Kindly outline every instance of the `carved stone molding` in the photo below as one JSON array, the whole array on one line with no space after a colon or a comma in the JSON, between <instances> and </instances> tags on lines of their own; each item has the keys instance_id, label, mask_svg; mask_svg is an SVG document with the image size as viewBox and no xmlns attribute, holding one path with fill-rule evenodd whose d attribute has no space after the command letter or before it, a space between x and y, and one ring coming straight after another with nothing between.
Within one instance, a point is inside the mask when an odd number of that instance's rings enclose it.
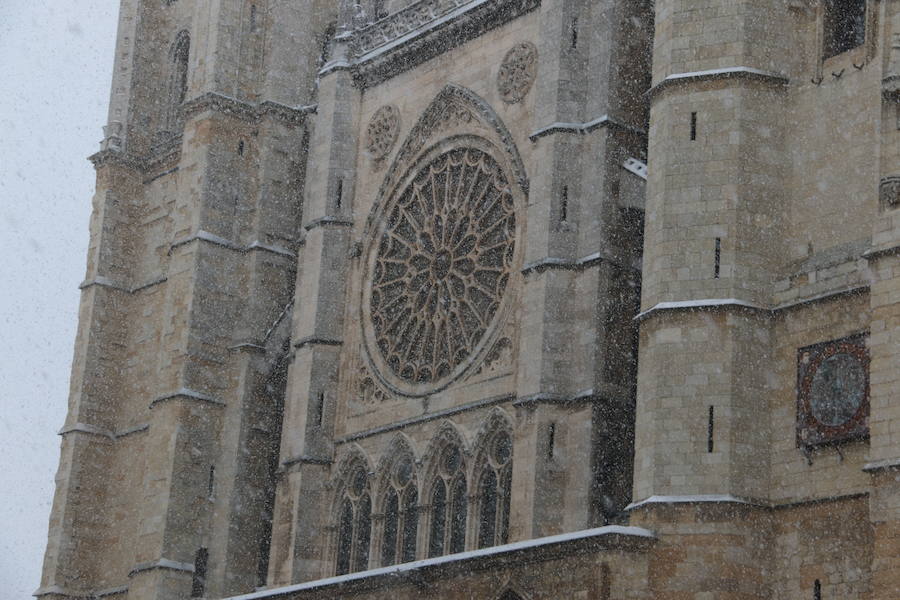
<instances>
[{"instance_id":1,"label":"carved stone molding","mask_svg":"<svg viewBox=\"0 0 900 600\"><path fill-rule=\"evenodd\" d=\"M528 94L535 80L537 73L537 64L538 50L531 42L524 42L514 46L509 50L501 64L497 79L498 90L504 102L511 104L519 102Z\"/></svg>"},{"instance_id":2,"label":"carved stone molding","mask_svg":"<svg viewBox=\"0 0 900 600\"><path fill-rule=\"evenodd\" d=\"M385 18L352 32L351 57L347 66L351 68L356 86L370 87L418 65L506 23L538 7L541 0L419 0Z\"/></svg>"},{"instance_id":3,"label":"carved stone molding","mask_svg":"<svg viewBox=\"0 0 900 600\"><path fill-rule=\"evenodd\" d=\"M887 209L900 207L900 175L883 177L880 183L879 195L882 208Z\"/></svg>"},{"instance_id":4,"label":"carved stone molding","mask_svg":"<svg viewBox=\"0 0 900 600\"><path fill-rule=\"evenodd\" d=\"M372 117L366 130L366 148L371 158L378 160L383 158L389 154L397 140L400 128L400 111L396 106L386 105L379 108Z\"/></svg>"}]
</instances>

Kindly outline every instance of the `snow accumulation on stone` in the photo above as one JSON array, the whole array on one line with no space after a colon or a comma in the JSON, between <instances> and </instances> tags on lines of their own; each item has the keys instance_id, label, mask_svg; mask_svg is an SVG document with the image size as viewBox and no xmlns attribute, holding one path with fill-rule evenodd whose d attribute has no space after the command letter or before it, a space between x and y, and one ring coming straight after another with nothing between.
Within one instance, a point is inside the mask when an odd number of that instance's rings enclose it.
<instances>
[{"instance_id":1,"label":"snow accumulation on stone","mask_svg":"<svg viewBox=\"0 0 900 600\"><path fill-rule=\"evenodd\" d=\"M758 504L745 498L725 494L723 495L694 495L672 496L652 496L644 500L630 504L624 510L630 511L642 506L656 504L676 504L699 503L731 503L753 505Z\"/></svg>"},{"instance_id":2,"label":"snow accumulation on stone","mask_svg":"<svg viewBox=\"0 0 900 600\"><path fill-rule=\"evenodd\" d=\"M759 310L768 310L767 308L734 298L726 299L703 299L680 301L669 301L659 303L647 310L642 312L635 317L636 321L654 312L662 310L669 310L699 308L707 308L723 306L739 306Z\"/></svg>"},{"instance_id":3,"label":"snow accumulation on stone","mask_svg":"<svg viewBox=\"0 0 900 600\"><path fill-rule=\"evenodd\" d=\"M527 549L598 537L617 535L634 537L656 539L655 533L644 528L625 526L605 526L596 528L512 543L503 545L433 558L389 567L385 567L278 588L260 591L231 598L230 600L258 600L291 593L325 587L385 575L399 575L427 567L453 563L478 558L484 558Z\"/></svg>"}]
</instances>

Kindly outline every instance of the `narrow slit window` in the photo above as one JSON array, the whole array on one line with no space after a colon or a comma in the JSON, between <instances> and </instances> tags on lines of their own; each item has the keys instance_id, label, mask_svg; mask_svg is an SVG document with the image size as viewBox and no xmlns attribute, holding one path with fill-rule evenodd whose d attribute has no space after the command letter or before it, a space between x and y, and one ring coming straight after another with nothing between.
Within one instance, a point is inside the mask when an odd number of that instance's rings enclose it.
<instances>
[{"instance_id":1,"label":"narrow slit window","mask_svg":"<svg viewBox=\"0 0 900 600\"><path fill-rule=\"evenodd\" d=\"M257 8L255 4L250 6L250 31L254 33L257 29Z\"/></svg>"},{"instance_id":2,"label":"narrow slit window","mask_svg":"<svg viewBox=\"0 0 900 600\"><path fill-rule=\"evenodd\" d=\"M715 240L714 272L714 278L720 278L721 262L721 238L717 237Z\"/></svg>"},{"instance_id":3,"label":"narrow slit window","mask_svg":"<svg viewBox=\"0 0 900 600\"><path fill-rule=\"evenodd\" d=\"M822 600L821 583L819 579L816 579L814 583L813 590L813 600Z\"/></svg>"},{"instance_id":4,"label":"narrow slit window","mask_svg":"<svg viewBox=\"0 0 900 600\"><path fill-rule=\"evenodd\" d=\"M212 464L209 469L208 486L208 498L212 499L214 497L215 485L215 468Z\"/></svg>"},{"instance_id":5,"label":"narrow slit window","mask_svg":"<svg viewBox=\"0 0 900 600\"><path fill-rule=\"evenodd\" d=\"M314 421L317 427L321 427L323 425L324 417L324 412L325 396L324 392L319 392L316 398L314 417Z\"/></svg>"},{"instance_id":6,"label":"narrow slit window","mask_svg":"<svg viewBox=\"0 0 900 600\"><path fill-rule=\"evenodd\" d=\"M547 450L547 455L548 459L553 459L555 454L555 431L556 427L554 422L548 425Z\"/></svg>"},{"instance_id":7,"label":"narrow slit window","mask_svg":"<svg viewBox=\"0 0 900 600\"><path fill-rule=\"evenodd\" d=\"M242 156L243 156L244 153L245 145L243 140L240 140L238 146L238 154Z\"/></svg>"},{"instance_id":8,"label":"narrow slit window","mask_svg":"<svg viewBox=\"0 0 900 600\"><path fill-rule=\"evenodd\" d=\"M573 18L571 28L571 48L576 50L578 43L578 18L577 16Z\"/></svg>"},{"instance_id":9,"label":"narrow slit window","mask_svg":"<svg viewBox=\"0 0 900 600\"><path fill-rule=\"evenodd\" d=\"M568 215L568 186L563 186L561 195L560 206L560 222L566 222Z\"/></svg>"},{"instance_id":10,"label":"narrow slit window","mask_svg":"<svg viewBox=\"0 0 900 600\"><path fill-rule=\"evenodd\" d=\"M865 41L866 31L866 0L826 0L824 7L824 58L827 59L862 45Z\"/></svg>"},{"instance_id":11,"label":"narrow slit window","mask_svg":"<svg viewBox=\"0 0 900 600\"><path fill-rule=\"evenodd\" d=\"M207 548L199 548L195 554L194 567L194 571L192 577L191 598L199 598L205 596L208 558L208 552Z\"/></svg>"},{"instance_id":12,"label":"narrow slit window","mask_svg":"<svg viewBox=\"0 0 900 600\"><path fill-rule=\"evenodd\" d=\"M708 453L712 453L714 450L714 407L709 405L708 414L708 436L707 447Z\"/></svg>"},{"instance_id":13,"label":"narrow slit window","mask_svg":"<svg viewBox=\"0 0 900 600\"><path fill-rule=\"evenodd\" d=\"M336 209L339 213L342 209L343 183L343 179L337 179L337 185L335 203Z\"/></svg>"},{"instance_id":14,"label":"narrow slit window","mask_svg":"<svg viewBox=\"0 0 900 600\"><path fill-rule=\"evenodd\" d=\"M697 112L692 112L690 120L690 140L694 142L697 138Z\"/></svg>"}]
</instances>

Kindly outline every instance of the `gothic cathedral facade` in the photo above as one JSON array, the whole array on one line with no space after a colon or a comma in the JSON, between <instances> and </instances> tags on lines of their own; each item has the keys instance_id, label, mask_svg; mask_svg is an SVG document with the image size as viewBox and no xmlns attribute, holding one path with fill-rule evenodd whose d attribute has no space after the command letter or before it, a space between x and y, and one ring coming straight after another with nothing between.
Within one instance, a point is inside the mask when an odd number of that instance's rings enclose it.
<instances>
[{"instance_id":1,"label":"gothic cathedral facade","mask_svg":"<svg viewBox=\"0 0 900 600\"><path fill-rule=\"evenodd\" d=\"M900 0L122 0L109 117L98 154L88 263L42 581L35 595L43 600L312 599L661 600L900 599Z\"/></svg>"}]
</instances>

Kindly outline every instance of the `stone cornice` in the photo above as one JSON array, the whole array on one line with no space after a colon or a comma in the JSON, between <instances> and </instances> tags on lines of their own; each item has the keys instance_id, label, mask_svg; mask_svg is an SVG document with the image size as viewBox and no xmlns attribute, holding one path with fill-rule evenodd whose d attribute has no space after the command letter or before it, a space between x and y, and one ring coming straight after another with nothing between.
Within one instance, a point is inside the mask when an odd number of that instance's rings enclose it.
<instances>
[{"instance_id":1,"label":"stone cornice","mask_svg":"<svg viewBox=\"0 0 900 600\"><path fill-rule=\"evenodd\" d=\"M225 407L225 402L202 393L186 388L181 388L172 392L160 396L151 401L150 406L151 409L162 403L176 400L180 400L203 403L221 407Z\"/></svg>"},{"instance_id":2,"label":"stone cornice","mask_svg":"<svg viewBox=\"0 0 900 600\"><path fill-rule=\"evenodd\" d=\"M194 573L194 568L192 564L180 562L164 558L161 558L155 561L140 563L133 566L128 575L130 577L143 572L160 569L189 573Z\"/></svg>"},{"instance_id":3,"label":"stone cornice","mask_svg":"<svg viewBox=\"0 0 900 600\"><path fill-rule=\"evenodd\" d=\"M630 270L639 273L639 269L625 265L618 260L600 251L577 259L570 259L553 257L549 257L527 263L521 268L521 273L526 276L535 273L539 274L545 271L552 270L559 270L580 271L595 267L605 262L612 264L619 268Z\"/></svg>"},{"instance_id":4,"label":"stone cornice","mask_svg":"<svg viewBox=\"0 0 900 600\"><path fill-rule=\"evenodd\" d=\"M651 98L655 98L661 91L673 86L682 84L733 79L753 80L776 85L786 85L790 82L789 78L781 74L744 66L734 66L725 68L673 74L668 76L651 88L648 92Z\"/></svg>"},{"instance_id":5,"label":"stone cornice","mask_svg":"<svg viewBox=\"0 0 900 600\"><path fill-rule=\"evenodd\" d=\"M181 108L186 119L206 111L211 111L229 115L248 122L255 122L267 116L289 124L302 124L309 114L315 113L318 105L313 105L298 107L292 107L270 100L265 100L258 103L247 102L216 92L207 92L184 103Z\"/></svg>"},{"instance_id":6,"label":"stone cornice","mask_svg":"<svg viewBox=\"0 0 900 600\"><path fill-rule=\"evenodd\" d=\"M634 320L642 320L665 312L682 311L744 310L772 315L779 312L805 305L833 299L844 296L851 296L868 292L871 287L867 285L863 285L833 290L806 298L802 298L772 306L765 306L733 298L723 299L700 299L694 300L661 302L637 315Z\"/></svg>"},{"instance_id":7,"label":"stone cornice","mask_svg":"<svg viewBox=\"0 0 900 600\"><path fill-rule=\"evenodd\" d=\"M618 118L606 114L585 123L572 123L556 122L537 130L529 135L529 139L534 142L543 137L555 134L575 134L584 135L602 128L620 129L646 137L647 133L644 129L633 126Z\"/></svg>"},{"instance_id":8,"label":"stone cornice","mask_svg":"<svg viewBox=\"0 0 900 600\"><path fill-rule=\"evenodd\" d=\"M373 589L384 589L386 585L395 585L418 581L422 578L463 572L467 573L494 568L500 564L527 564L542 560L554 560L586 552L610 551L636 553L647 552L657 540L656 533L640 527L611 525L602 527L543 537L386 567L277 588L234 597L229 600L261 600L271 598L290 598L292 594L305 591L315 591L325 597L336 597L349 590L358 591Z\"/></svg>"},{"instance_id":9,"label":"stone cornice","mask_svg":"<svg viewBox=\"0 0 900 600\"><path fill-rule=\"evenodd\" d=\"M349 40L352 58L328 63L322 72L349 69L357 86L371 87L459 46L540 6L540 0L419 0L395 13L353 32Z\"/></svg>"}]
</instances>

